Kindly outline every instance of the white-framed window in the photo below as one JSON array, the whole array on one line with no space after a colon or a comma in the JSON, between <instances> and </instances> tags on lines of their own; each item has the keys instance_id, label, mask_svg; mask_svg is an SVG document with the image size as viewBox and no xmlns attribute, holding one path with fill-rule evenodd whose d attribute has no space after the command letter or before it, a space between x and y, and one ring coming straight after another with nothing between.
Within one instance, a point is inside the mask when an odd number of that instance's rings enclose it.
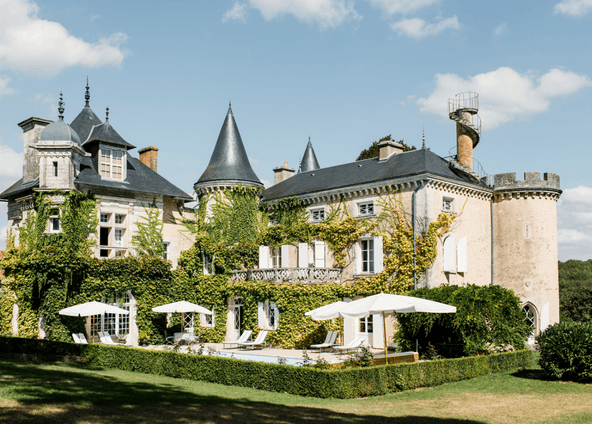
<instances>
[{"instance_id":1,"label":"white-framed window","mask_svg":"<svg viewBox=\"0 0 592 424\"><path fill-rule=\"evenodd\" d=\"M49 224L49 228L48 229L50 233L56 233L61 231L60 218L59 209L52 209L50 212Z\"/></svg>"},{"instance_id":2,"label":"white-framed window","mask_svg":"<svg viewBox=\"0 0 592 424\"><path fill-rule=\"evenodd\" d=\"M313 223L314 222L320 222L324 220L325 218L325 212L324 208L319 208L321 209L314 209L310 211Z\"/></svg>"},{"instance_id":3,"label":"white-framed window","mask_svg":"<svg viewBox=\"0 0 592 424\"><path fill-rule=\"evenodd\" d=\"M115 217L115 224L124 224L125 222L126 215L118 214L116 214Z\"/></svg>"},{"instance_id":4,"label":"white-framed window","mask_svg":"<svg viewBox=\"0 0 592 424\"><path fill-rule=\"evenodd\" d=\"M275 247L270 247L271 268L281 268L282 266L282 250L280 246L273 246Z\"/></svg>"},{"instance_id":5,"label":"white-framed window","mask_svg":"<svg viewBox=\"0 0 592 424\"><path fill-rule=\"evenodd\" d=\"M211 315L207 314L200 314L200 320L201 326L206 327L211 327L211 328L215 327L215 310L213 305L211 309L212 313Z\"/></svg>"},{"instance_id":6,"label":"white-framed window","mask_svg":"<svg viewBox=\"0 0 592 424\"><path fill-rule=\"evenodd\" d=\"M361 238L355 247L356 261L356 274L377 274L383 271L383 261L382 238L381 236L374 236L370 237L366 236Z\"/></svg>"},{"instance_id":7,"label":"white-framed window","mask_svg":"<svg viewBox=\"0 0 592 424\"><path fill-rule=\"evenodd\" d=\"M113 148L106 148L101 146L100 153L100 173L101 177L119 180L123 180L124 178L125 151Z\"/></svg>"},{"instance_id":8,"label":"white-framed window","mask_svg":"<svg viewBox=\"0 0 592 424\"><path fill-rule=\"evenodd\" d=\"M203 268L203 274L206 275L215 275L214 258L208 255L203 254L202 256Z\"/></svg>"},{"instance_id":9,"label":"white-framed window","mask_svg":"<svg viewBox=\"0 0 592 424\"><path fill-rule=\"evenodd\" d=\"M373 315L369 315L368 317L362 318L359 319L359 333L366 334L372 334L373 332Z\"/></svg>"},{"instance_id":10,"label":"white-framed window","mask_svg":"<svg viewBox=\"0 0 592 424\"><path fill-rule=\"evenodd\" d=\"M100 213L100 223L109 223L110 219L110 213Z\"/></svg>"},{"instance_id":11,"label":"white-framed window","mask_svg":"<svg viewBox=\"0 0 592 424\"><path fill-rule=\"evenodd\" d=\"M53 162L54 173L54 177L58 177L58 162L56 161Z\"/></svg>"},{"instance_id":12,"label":"white-framed window","mask_svg":"<svg viewBox=\"0 0 592 424\"><path fill-rule=\"evenodd\" d=\"M114 245L116 246L121 247L123 243L122 242L124 233L124 229L119 228L115 228L114 231Z\"/></svg>"},{"instance_id":13,"label":"white-framed window","mask_svg":"<svg viewBox=\"0 0 592 424\"><path fill-rule=\"evenodd\" d=\"M442 211L445 212L454 212L454 198L444 197L442 199Z\"/></svg>"},{"instance_id":14,"label":"white-framed window","mask_svg":"<svg viewBox=\"0 0 592 424\"><path fill-rule=\"evenodd\" d=\"M537 316L537 312L535 307L531 303L526 303L522 308L522 310L525 315L525 319L526 323L530 326L531 330L528 339L528 343L532 345L535 341L535 337L538 335Z\"/></svg>"},{"instance_id":15,"label":"white-framed window","mask_svg":"<svg viewBox=\"0 0 592 424\"><path fill-rule=\"evenodd\" d=\"M130 318L129 314L111 314L105 313L95 317L95 325L92 329L93 337L98 337L97 331L105 331L112 335L123 336L129 334L130 330ZM132 304L132 298L130 293L126 292L125 294L116 295L115 297L104 301L109 304L119 307L129 312Z\"/></svg>"},{"instance_id":16,"label":"white-framed window","mask_svg":"<svg viewBox=\"0 0 592 424\"><path fill-rule=\"evenodd\" d=\"M116 250L115 253L115 257L118 258L124 258L126 255L126 251L124 250Z\"/></svg>"},{"instance_id":17,"label":"white-framed window","mask_svg":"<svg viewBox=\"0 0 592 424\"><path fill-rule=\"evenodd\" d=\"M358 212L359 216L370 216L374 215L374 203L372 202L365 202L363 203L359 203L358 206Z\"/></svg>"},{"instance_id":18,"label":"white-framed window","mask_svg":"<svg viewBox=\"0 0 592 424\"><path fill-rule=\"evenodd\" d=\"M280 318L279 310L274 302L267 301L263 302L258 302L258 322L260 329L275 330L279 328L279 316Z\"/></svg>"}]
</instances>

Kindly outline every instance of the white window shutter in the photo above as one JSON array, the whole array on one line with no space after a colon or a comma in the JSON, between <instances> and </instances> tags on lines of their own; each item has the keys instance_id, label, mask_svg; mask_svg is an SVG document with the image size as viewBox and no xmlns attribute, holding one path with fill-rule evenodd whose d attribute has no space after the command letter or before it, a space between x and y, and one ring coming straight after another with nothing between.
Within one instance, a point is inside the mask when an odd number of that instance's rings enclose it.
<instances>
[{"instance_id":1,"label":"white window shutter","mask_svg":"<svg viewBox=\"0 0 592 424\"><path fill-rule=\"evenodd\" d=\"M378 349L384 349L384 339L383 326L382 313L377 314L372 314L373 324L373 328L372 347Z\"/></svg>"},{"instance_id":2,"label":"white window shutter","mask_svg":"<svg viewBox=\"0 0 592 424\"><path fill-rule=\"evenodd\" d=\"M354 272L359 275L362 271L362 267L361 246L361 241L358 241L358 242L354 244Z\"/></svg>"},{"instance_id":3,"label":"white window shutter","mask_svg":"<svg viewBox=\"0 0 592 424\"><path fill-rule=\"evenodd\" d=\"M376 274L383 272L383 240L382 236L375 236L374 239L374 269Z\"/></svg>"},{"instance_id":4,"label":"white window shutter","mask_svg":"<svg viewBox=\"0 0 592 424\"><path fill-rule=\"evenodd\" d=\"M298 267L301 268L307 268L309 263L309 245L306 243L299 243L298 248Z\"/></svg>"},{"instance_id":5,"label":"white window shutter","mask_svg":"<svg viewBox=\"0 0 592 424\"><path fill-rule=\"evenodd\" d=\"M467 240L466 236L459 240L457 247L457 272L467 272L467 267L468 263L467 258Z\"/></svg>"},{"instance_id":6,"label":"white window shutter","mask_svg":"<svg viewBox=\"0 0 592 424\"><path fill-rule=\"evenodd\" d=\"M258 324L259 328L263 329L267 327L266 322L267 320L265 306L263 302L258 302Z\"/></svg>"},{"instance_id":7,"label":"white window shutter","mask_svg":"<svg viewBox=\"0 0 592 424\"><path fill-rule=\"evenodd\" d=\"M325 266L325 242L323 241L315 241L315 267L320 268L324 268Z\"/></svg>"},{"instance_id":8,"label":"white window shutter","mask_svg":"<svg viewBox=\"0 0 592 424\"><path fill-rule=\"evenodd\" d=\"M281 248L281 266L282 268L286 268L290 267L289 260L289 250L290 246L288 245L282 245Z\"/></svg>"},{"instance_id":9,"label":"white window shutter","mask_svg":"<svg viewBox=\"0 0 592 424\"><path fill-rule=\"evenodd\" d=\"M444 272L451 272L456 273L456 238L454 234L450 234L444 241L443 248L444 268Z\"/></svg>"},{"instance_id":10,"label":"white window shutter","mask_svg":"<svg viewBox=\"0 0 592 424\"><path fill-rule=\"evenodd\" d=\"M268 246L259 246L259 269L268 269L269 267L270 252Z\"/></svg>"},{"instance_id":11,"label":"white window shutter","mask_svg":"<svg viewBox=\"0 0 592 424\"><path fill-rule=\"evenodd\" d=\"M279 328L279 310L276 305L276 304L272 302L270 305L271 309L272 307L274 311L275 321L273 329L275 330Z\"/></svg>"}]
</instances>

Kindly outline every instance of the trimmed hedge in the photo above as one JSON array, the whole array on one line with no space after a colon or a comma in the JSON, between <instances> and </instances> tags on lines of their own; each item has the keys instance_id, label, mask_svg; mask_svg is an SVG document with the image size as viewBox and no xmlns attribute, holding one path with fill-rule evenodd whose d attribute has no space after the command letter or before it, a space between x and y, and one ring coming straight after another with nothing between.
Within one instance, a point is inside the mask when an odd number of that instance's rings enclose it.
<instances>
[{"instance_id":1,"label":"trimmed hedge","mask_svg":"<svg viewBox=\"0 0 592 424\"><path fill-rule=\"evenodd\" d=\"M482 356L377 366L364 368L336 369L322 369L255 362L211 356L203 356L167 351L156 351L126 347L117 347L94 344L88 345L71 345L71 350L65 349L71 354L78 352L87 359L88 365L194 380L253 388L270 391L323 398L351 398L373 396L422 387L430 387L475 377L494 372L531 367L534 352L528 350ZM25 345L18 342L25 339L14 339L10 342L0 337L0 346L5 353L10 347L17 353L36 353L32 342L38 342L44 352L49 344L55 344L57 349L64 349L63 343L27 339ZM23 348L31 349L27 352L22 352Z\"/></svg>"}]
</instances>

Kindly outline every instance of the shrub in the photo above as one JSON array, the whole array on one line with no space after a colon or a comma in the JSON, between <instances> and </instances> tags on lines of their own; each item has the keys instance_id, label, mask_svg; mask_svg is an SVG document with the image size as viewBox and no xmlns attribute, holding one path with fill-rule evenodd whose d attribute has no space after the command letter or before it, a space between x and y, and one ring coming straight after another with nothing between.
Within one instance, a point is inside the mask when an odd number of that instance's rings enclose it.
<instances>
[{"instance_id":1,"label":"shrub","mask_svg":"<svg viewBox=\"0 0 592 424\"><path fill-rule=\"evenodd\" d=\"M498 286L486 286L468 285L464 287L456 286L445 286L429 289L425 288L409 292L409 295L457 306L456 314L438 314L420 313L398 314L397 317L400 327L396 335L396 340L403 350L415 350L417 339L419 352L423 357L427 354L434 358L440 355L446 357L456 357L490 353L496 347L503 347L508 350L510 345L517 350L525 349L525 342L531 330L527 324L521 308L521 301L512 291Z\"/></svg>"},{"instance_id":2,"label":"shrub","mask_svg":"<svg viewBox=\"0 0 592 424\"><path fill-rule=\"evenodd\" d=\"M540 353L539 364L544 370L553 376L559 378L572 381L588 381L592 380L592 323L562 322L549 327L540 334L536 339Z\"/></svg>"}]
</instances>

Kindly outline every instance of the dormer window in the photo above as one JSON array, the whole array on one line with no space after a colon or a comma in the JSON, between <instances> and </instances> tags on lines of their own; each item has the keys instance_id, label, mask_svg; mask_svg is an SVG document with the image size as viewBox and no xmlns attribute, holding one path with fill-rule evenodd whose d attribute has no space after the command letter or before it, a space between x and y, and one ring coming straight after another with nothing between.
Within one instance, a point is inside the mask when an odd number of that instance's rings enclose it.
<instances>
[{"instance_id":1,"label":"dormer window","mask_svg":"<svg viewBox=\"0 0 592 424\"><path fill-rule=\"evenodd\" d=\"M324 220L325 218L325 213L324 209L314 209L310 211L312 217L312 221L315 222L320 222Z\"/></svg>"},{"instance_id":2,"label":"dormer window","mask_svg":"<svg viewBox=\"0 0 592 424\"><path fill-rule=\"evenodd\" d=\"M101 146L100 157L100 174L102 178L108 178L118 180L125 180L124 169L125 171L124 165L125 151L123 150L110 147L108 148Z\"/></svg>"}]
</instances>

